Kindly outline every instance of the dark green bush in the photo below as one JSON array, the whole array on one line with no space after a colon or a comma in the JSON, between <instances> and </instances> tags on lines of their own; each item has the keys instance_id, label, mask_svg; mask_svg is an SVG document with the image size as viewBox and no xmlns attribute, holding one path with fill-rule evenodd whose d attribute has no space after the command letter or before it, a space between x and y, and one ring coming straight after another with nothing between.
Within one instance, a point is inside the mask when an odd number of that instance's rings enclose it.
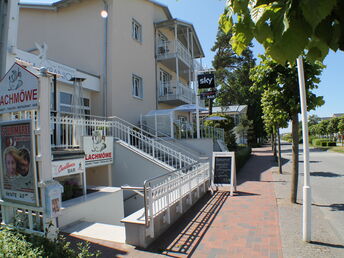
<instances>
[{"instance_id":1,"label":"dark green bush","mask_svg":"<svg viewBox=\"0 0 344 258\"><path fill-rule=\"evenodd\" d=\"M84 244L78 243L77 246L77 250L71 248L69 243L61 236L55 241L51 241L46 238L38 236L25 234L20 232L16 230L1 226L0 229L0 257L34 257L32 258L41 257L57 258L64 257L76 257L97 257L101 254L98 252L92 254L89 250L89 243Z\"/></svg>"},{"instance_id":2,"label":"dark green bush","mask_svg":"<svg viewBox=\"0 0 344 258\"><path fill-rule=\"evenodd\" d=\"M327 146L332 147L332 146L336 146L336 142L332 141L328 141L327 144Z\"/></svg>"},{"instance_id":3,"label":"dark green bush","mask_svg":"<svg viewBox=\"0 0 344 258\"><path fill-rule=\"evenodd\" d=\"M328 139L313 139L312 141L312 145L319 147L327 147L336 146L336 142L334 141L332 141Z\"/></svg>"},{"instance_id":4,"label":"dark green bush","mask_svg":"<svg viewBox=\"0 0 344 258\"><path fill-rule=\"evenodd\" d=\"M238 171L243 167L246 162L250 157L251 153L251 147L247 147L248 146L244 147L238 147L235 153L236 161L236 170Z\"/></svg>"}]
</instances>

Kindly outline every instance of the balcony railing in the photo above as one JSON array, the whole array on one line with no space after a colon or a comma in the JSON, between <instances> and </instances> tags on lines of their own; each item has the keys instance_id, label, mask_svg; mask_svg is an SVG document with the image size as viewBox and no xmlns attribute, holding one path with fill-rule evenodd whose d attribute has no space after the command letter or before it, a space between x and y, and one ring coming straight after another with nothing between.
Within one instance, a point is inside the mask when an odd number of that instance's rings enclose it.
<instances>
[{"instance_id":1,"label":"balcony railing","mask_svg":"<svg viewBox=\"0 0 344 258\"><path fill-rule=\"evenodd\" d=\"M177 81L168 81L170 82L160 84L159 93L159 101L173 101L178 100L184 102L188 104L195 103L195 99L196 95L193 89L190 88L182 84L181 82Z\"/></svg>"},{"instance_id":2,"label":"balcony railing","mask_svg":"<svg viewBox=\"0 0 344 258\"><path fill-rule=\"evenodd\" d=\"M172 40L174 41L163 41L165 42L158 41L157 44L156 53L157 59L165 59L177 57L181 59L184 63L191 67L192 63L192 57L190 53L181 42L177 40Z\"/></svg>"}]
</instances>

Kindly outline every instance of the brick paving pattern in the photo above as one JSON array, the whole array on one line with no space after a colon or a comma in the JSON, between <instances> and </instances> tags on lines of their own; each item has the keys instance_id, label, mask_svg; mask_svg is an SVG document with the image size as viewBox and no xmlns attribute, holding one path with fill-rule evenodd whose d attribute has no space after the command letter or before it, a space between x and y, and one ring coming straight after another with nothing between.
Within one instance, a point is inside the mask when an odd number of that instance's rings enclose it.
<instances>
[{"instance_id":1,"label":"brick paving pattern","mask_svg":"<svg viewBox=\"0 0 344 258\"><path fill-rule=\"evenodd\" d=\"M145 251L139 250L123 244L109 243L105 241L86 239L92 242L92 249L100 249L103 253L102 257L148 257L157 256L158 253L172 257L207 257L211 258L220 257L242 258L247 257L282 257L282 249L279 225L278 212L271 170L269 170L273 165L272 155L268 148L258 148L253 150L252 156L241 170L237 177L238 183L237 191L232 198L226 188L220 189L212 195L208 193L178 221Z\"/></svg>"}]
</instances>

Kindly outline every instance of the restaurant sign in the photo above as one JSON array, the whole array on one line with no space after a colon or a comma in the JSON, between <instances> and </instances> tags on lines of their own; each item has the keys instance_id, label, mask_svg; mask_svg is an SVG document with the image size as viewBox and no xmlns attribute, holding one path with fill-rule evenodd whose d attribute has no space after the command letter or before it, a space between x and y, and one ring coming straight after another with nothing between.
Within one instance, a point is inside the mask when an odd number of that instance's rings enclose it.
<instances>
[{"instance_id":1,"label":"restaurant sign","mask_svg":"<svg viewBox=\"0 0 344 258\"><path fill-rule=\"evenodd\" d=\"M52 170L53 178L59 177L76 174L84 173L85 171L85 162L84 158L80 158L76 159L69 159L54 161L52 163Z\"/></svg>"},{"instance_id":2,"label":"restaurant sign","mask_svg":"<svg viewBox=\"0 0 344 258\"><path fill-rule=\"evenodd\" d=\"M0 82L0 114L5 113L36 109L38 105L38 84L39 82L38 77L20 65L15 63L6 74Z\"/></svg>"},{"instance_id":3,"label":"restaurant sign","mask_svg":"<svg viewBox=\"0 0 344 258\"><path fill-rule=\"evenodd\" d=\"M105 136L103 135L101 130L96 130L92 132L92 136L84 136L84 142L85 160L86 168L111 164L113 163L113 137Z\"/></svg>"}]
</instances>

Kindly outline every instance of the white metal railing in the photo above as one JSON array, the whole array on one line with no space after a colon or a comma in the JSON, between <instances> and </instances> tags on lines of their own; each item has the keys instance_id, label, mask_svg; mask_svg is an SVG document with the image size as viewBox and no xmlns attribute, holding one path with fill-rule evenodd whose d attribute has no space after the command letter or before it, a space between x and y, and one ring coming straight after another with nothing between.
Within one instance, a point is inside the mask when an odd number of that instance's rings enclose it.
<instances>
[{"instance_id":1,"label":"white metal railing","mask_svg":"<svg viewBox=\"0 0 344 258\"><path fill-rule=\"evenodd\" d=\"M92 132L95 130L101 130L104 136L112 136L126 143L130 146L142 152L157 161L176 169L184 167L196 162L195 157L184 155L184 151L177 151L181 148L161 139L156 139L155 136L117 117L113 117L105 119L103 118L92 116L80 116L76 117L71 114L61 114L57 113L51 116L51 127L54 132L52 135L52 148L82 148L82 136L92 136Z\"/></svg>"},{"instance_id":2,"label":"white metal railing","mask_svg":"<svg viewBox=\"0 0 344 258\"><path fill-rule=\"evenodd\" d=\"M197 137L196 126L190 123L184 122L178 121L180 120L175 120L174 123L174 138L179 139L192 139ZM224 130L223 128L219 128L208 126L200 125L200 137L203 138L211 138L214 140L220 140L224 141Z\"/></svg>"},{"instance_id":3,"label":"white metal railing","mask_svg":"<svg viewBox=\"0 0 344 258\"><path fill-rule=\"evenodd\" d=\"M19 229L28 233L33 233L43 235L46 230L43 225L44 219L44 215L43 208L38 207L34 207L23 205L17 203L13 203L2 201L0 201L1 209L2 221L7 225L12 225Z\"/></svg>"},{"instance_id":4,"label":"white metal railing","mask_svg":"<svg viewBox=\"0 0 344 258\"><path fill-rule=\"evenodd\" d=\"M195 102L196 95L194 90L182 84L181 82L177 81L170 81L166 83L161 83L159 89L159 101L180 100L181 100L186 103L190 104Z\"/></svg>"},{"instance_id":5,"label":"white metal railing","mask_svg":"<svg viewBox=\"0 0 344 258\"><path fill-rule=\"evenodd\" d=\"M204 192L206 191L205 184L210 178L210 167L209 162L205 163L196 163L192 165L155 178L145 181L144 186L144 198L145 220L148 232L151 237L154 237L154 221L155 217L163 212L166 212L166 222L170 224L170 207L174 204L180 202L177 209L179 213L183 213L183 197L188 196L188 204L192 204L192 192L196 189L196 195L198 199L200 196L200 186L204 185Z\"/></svg>"},{"instance_id":6,"label":"white metal railing","mask_svg":"<svg viewBox=\"0 0 344 258\"><path fill-rule=\"evenodd\" d=\"M190 53L187 49L179 40L165 41L159 41L158 39L156 46L156 55L158 59L177 57L181 59L184 63L190 66L192 65L192 57Z\"/></svg>"}]
</instances>

